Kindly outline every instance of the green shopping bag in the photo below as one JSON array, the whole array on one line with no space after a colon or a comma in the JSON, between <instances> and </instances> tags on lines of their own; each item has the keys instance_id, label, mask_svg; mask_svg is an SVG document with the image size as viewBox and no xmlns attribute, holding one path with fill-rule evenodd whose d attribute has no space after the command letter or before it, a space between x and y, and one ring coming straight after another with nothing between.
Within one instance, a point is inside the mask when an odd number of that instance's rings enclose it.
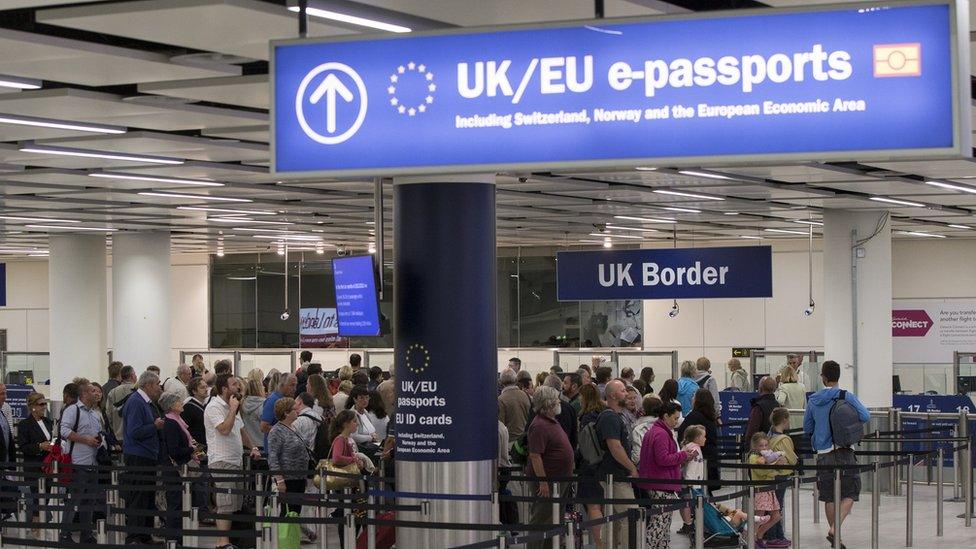
<instances>
[{"instance_id":1,"label":"green shopping bag","mask_svg":"<svg viewBox=\"0 0 976 549\"><path fill-rule=\"evenodd\" d=\"M295 523L277 523L278 533L278 541L276 549L301 549L301 529L299 524ZM285 517L293 518L299 518L299 513L288 510L287 504ZM266 508L266 512L270 513L270 508Z\"/></svg>"}]
</instances>

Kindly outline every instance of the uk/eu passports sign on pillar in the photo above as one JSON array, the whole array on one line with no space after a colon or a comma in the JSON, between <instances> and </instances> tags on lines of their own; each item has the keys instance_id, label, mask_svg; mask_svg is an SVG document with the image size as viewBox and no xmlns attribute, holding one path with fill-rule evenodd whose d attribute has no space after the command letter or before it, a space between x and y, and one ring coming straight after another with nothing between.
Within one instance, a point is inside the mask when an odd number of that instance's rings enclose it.
<instances>
[{"instance_id":1,"label":"uk/eu passports sign on pillar","mask_svg":"<svg viewBox=\"0 0 976 549\"><path fill-rule=\"evenodd\" d=\"M732 161L874 160L971 156L968 27L968 2L935 1L877 3L623 20L560 23L547 26L449 30L426 33L273 42L272 47L272 124L273 168L278 174L381 175L598 167L718 165Z\"/></svg>"}]
</instances>

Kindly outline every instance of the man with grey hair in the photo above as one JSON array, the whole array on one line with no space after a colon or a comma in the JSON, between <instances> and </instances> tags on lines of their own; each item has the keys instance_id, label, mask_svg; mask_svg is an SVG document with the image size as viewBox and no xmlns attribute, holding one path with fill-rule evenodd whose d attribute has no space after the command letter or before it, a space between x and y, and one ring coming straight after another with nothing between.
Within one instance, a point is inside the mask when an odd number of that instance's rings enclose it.
<instances>
[{"instance_id":1,"label":"man with grey hair","mask_svg":"<svg viewBox=\"0 0 976 549\"><path fill-rule=\"evenodd\" d=\"M124 462L127 467L141 468L158 466L160 462L160 433L164 425L155 403L162 393L159 376L148 370L141 375L136 383L136 391L128 398L123 407L123 419L124 431L123 452ZM153 509L154 492L146 490L156 483L144 470L129 474L127 479L123 479L124 485L132 489L125 495L126 509L126 523L128 527L149 528L153 526L152 517L147 513ZM126 544L153 544L151 535L141 532L126 534Z\"/></svg>"},{"instance_id":2,"label":"man with grey hair","mask_svg":"<svg viewBox=\"0 0 976 549\"><path fill-rule=\"evenodd\" d=\"M163 393L174 393L180 396L182 401L188 397L187 385L192 378L192 370L190 366L186 364L181 364L177 369L176 378L168 378L162 383Z\"/></svg>"},{"instance_id":3,"label":"man with grey hair","mask_svg":"<svg viewBox=\"0 0 976 549\"><path fill-rule=\"evenodd\" d=\"M528 462L526 466L526 475L535 478L530 483L530 491L542 498L551 498L550 482L546 481L546 477L568 477L574 473L574 451L564 430L556 419L556 415L560 412L562 404L559 390L546 385L537 388L533 396L532 402L536 415L528 429ZM552 524L559 520L560 514L553 516L553 506L550 501L538 500L531 503L530 524ZM557 490L560 497L565 497L568 483L562 482L552 482L553 487ZM541 540L527 544L530 549L542 549L548 545L548 541Z\"/></svg>"},{"instance_id":4,"label":"man with grey hair","mask_svg":"<svg viewBox=\"0 0 976 549\"><path fill-rule=\"evenodd\" d=\"M127 365L122 367L120 372L121 380L121 384L105 396L105 414L107 422L117 440L124 441L122 414L122 408L124 404L135 389L137 378L134 367Z\"/></svg>"},{"instance_id":5,"label":"man with grey hair","mask_svg":"<svg viewBox=\"0 0 976 549\"><path fill-rule=\"evenodd\" d=\"M699 388L707 389L712 395L714 401L714 405L717 418L721 418L721 403L716 380L711 372L711 361L706 357L699 357L696 362L696 367L697 373L694 379ZM686 415L692 411L690 410L683 411Z\"/></svg>"},{"instance_id":6,"label":"man with grey hair","mask_svg":"<svg viewBox=\"0 0 976 549\"><path fill-rule=\"evenodd\" d=\"M525 431L530 409L530 401L525 392L520 389L516 383L516 374L512 369L506 368L500 375L499 380L501 391L498 398L498 408L499 420L504 423L509 433L509 447L520 439Z\"/></svg>"},{"instance_id":7,"label":"man with grey hair","mask_svg":"<svg viewBox=\"0 0 976 549\"><path fill-rule=\"evenodd\" d=\"M811 387L809 377L806 372L802 368L803 358L802 354L791 353L787 355L787 366L791 367L797 374L797 381L802 384L809 390L814 390Z\"/></svg>"},{"instance_id":8,"label":"man with grey hair","mask_svg":"<svg viewBox=\"0 0 976 549\"><path fill-rule=\"evenodd\" d=\"M285 397L294 398L298 383L297 377L293 374L281 375L278 386L266 399L262 411L260 427L261 431L265 434L263 447L265 455L268 453L268 434L277 421L274 411L274 406L277 401Z\"/></svg>"}]
</instances>

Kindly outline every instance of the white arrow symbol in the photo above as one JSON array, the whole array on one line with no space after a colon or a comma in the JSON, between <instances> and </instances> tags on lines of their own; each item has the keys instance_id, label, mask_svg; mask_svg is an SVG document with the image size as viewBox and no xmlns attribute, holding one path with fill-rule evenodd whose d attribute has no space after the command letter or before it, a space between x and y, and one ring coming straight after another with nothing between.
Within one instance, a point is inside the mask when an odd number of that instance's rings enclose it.
<instances>
[{"instance_id":1,"label":"white arrow symbol","mask_svg":"<svg viewBox=\"0 0 976 549\"><path fill-rule=\"evenodd\" d=\"M329 74L319 85L310 97L310 103L317 104L324 95L327 100L326 110L327 116L327 129L328 133L334 133L336 129L336 94L338 93L346 102L350 102L354 99L354 95L340 80L335 74Z\"/></svg>"}]
</instances>

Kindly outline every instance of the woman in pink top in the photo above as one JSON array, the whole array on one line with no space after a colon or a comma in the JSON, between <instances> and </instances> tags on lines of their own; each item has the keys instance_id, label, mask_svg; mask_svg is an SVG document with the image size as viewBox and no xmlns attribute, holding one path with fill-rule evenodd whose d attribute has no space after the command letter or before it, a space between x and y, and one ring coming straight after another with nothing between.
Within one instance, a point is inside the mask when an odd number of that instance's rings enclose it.
<instances>
[{"instance_id":1,"label":"woman in pink top","mask_svg":"<svg viewBox=\"0 0 976 549\"><path fill-rule=\"evenodd\" d=\"M333 464L338 467L344 467L351 464L359 462L350 438L351 434L357 431L358 425L358 419L356 413L351 410L342 410L333 421L330 428L330 435L333 440L331 447L330 457Z\"/></svg>"},{"instance_id":2,"label":"woman in pink top","mask_svg":"<svg viewBox=\"0 0 976 549\"><path fill-rule=\"evenodd\" d=\"M658 413L658 419L645 434L642 442L638 466L638 474L644 478L681 480L681 466L692 458L692 453L679 450L672 431L680 420L680 408L672 402L665 402ZM649 515L645 534L646 546L650 549L667 549L669 545L672 513L668 512ZM638 487L648 490L650 499L677 499L681 484L638 483Z\"/></svg>"}]
</instances>

